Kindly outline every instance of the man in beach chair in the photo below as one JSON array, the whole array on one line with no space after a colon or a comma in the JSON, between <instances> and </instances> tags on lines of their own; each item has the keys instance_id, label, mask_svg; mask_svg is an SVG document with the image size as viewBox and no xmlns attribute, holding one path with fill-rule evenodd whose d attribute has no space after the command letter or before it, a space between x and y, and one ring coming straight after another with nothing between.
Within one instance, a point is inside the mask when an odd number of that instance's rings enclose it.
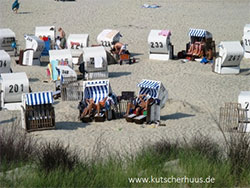
<instances>
[{"instance_id":1,"label":"man in beach chair","mask_svg":"<svg viewBox=\"0 0 250 188\"><path fill-rule=\"evenodd\" d=\"M112 47L111 51L113 54L117 54L120 55L125 53L128 52L127 48L127 44L124 44L120 42L114 41L116 42L112 42L113 48Z\"/></svg>"}]
</instances>

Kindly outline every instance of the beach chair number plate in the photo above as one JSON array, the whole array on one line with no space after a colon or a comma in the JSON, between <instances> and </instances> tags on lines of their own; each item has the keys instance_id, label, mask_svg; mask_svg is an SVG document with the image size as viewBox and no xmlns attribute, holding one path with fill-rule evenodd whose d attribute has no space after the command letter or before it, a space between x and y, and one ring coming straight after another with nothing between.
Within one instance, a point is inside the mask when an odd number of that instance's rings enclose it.
<instances>
[{"instance_id":1,"label":"beach chair number plate","mask_svg":"<svg viewBox=\"0 0 250 188\"><path fill-rule=\"evenodd\" d=\"M2 42L2 47L7 46L13 42L15 42L15 38L11 37L12 38L4 38Z\"/></svg>"},{"instance_id":2,"label":"beach chair number plate","mask_svg":"<svg viewBox=\"0 0 250 188\"><path fill-rule=\"evenodd\" d=\"M71 45L71 49L78 49L83 48L83 44L81 42L81 44L78 42L71 42L70 45Z\"/></svg>"},{"instance_id":3,"label":"beach chair number plate","mask_svg":"<svg viewBox=\"0 0 250 188\"><path fill-rule=\"evenodd\" d=\"M107 47L111 47L111 43L108 41L101 41L102 46Z\"/></svg>"},{"instance_id":4,"label":"beach chair number plate","mask_svg":"<svg viewBox=\"0 0 250 188\"><path fill-rule=\"evenodd\" d=\"M250 39L245 39L245 46L250 46Z\"/></svg>"},{"instance_id":5,"label":"beach chair number plate","mask_svg":"<svg viewBox=\"0 0 250 188\"><path fill-rule=\"evenodd\" d=\"M163 48L163 43L161 42L151 42L150 45L151 43L151 48Z\"/></svg>"},{"instance_id":6,"label":"beach chair number plate","mask_svg":"<svg viewBox=\"0 0 250 188\"><path fill-rule=\"evenodd\" d=\"M9 93L15 93L19 92L19 85L17 84L13 85L9 85ZM23 92L24 87L22 83L20 86L21 88L21 92Z\"/></svg>"},{"instance_id":7,"label":"beach chair number plate","mask_svg":"<svg viewBox=\"0 0 250 188\"><path fill-rule=\"evenodd\" d=\"M6 67L7 65L6 60L4 61L0 60L0 67Z\"/></svg>"},{"instance_id":8,"label":"beach chair number plate","mask_svg":"<svg viewBox=\"0 0 250 188\"><path fill-rule=\"evenodd\" d=\"M236 55L232 56L234 55L230 55L228 61L238 61L239 60L241 56L239 54L238 56ZM237 57L237 58L236 59L236 57Z\"/></svg>"}]
</instances>

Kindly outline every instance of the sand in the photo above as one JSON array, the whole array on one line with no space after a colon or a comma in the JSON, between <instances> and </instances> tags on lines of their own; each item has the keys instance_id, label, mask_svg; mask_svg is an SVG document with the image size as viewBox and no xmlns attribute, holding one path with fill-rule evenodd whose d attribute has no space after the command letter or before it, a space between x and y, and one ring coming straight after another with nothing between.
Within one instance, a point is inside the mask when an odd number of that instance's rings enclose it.
<instances>
[{"instance_id":1,"label":"sand","mask_svg":"<svg viewBox=\"0 0 250 188\"><path fill-rule=\"evenodd\" d=\"M151 29L168 29L172 31L171 41L174 46L174 53L185 49L186 44L189 40L188 34L189 28L202 28L211 32L217 45L222 41L238 41L242 39L244 25L249 23L250 11L250 2L246 0L235 1L231 0L192 0L188 1L182 0L160 0L156 1L128 0L78 0L74 2L57 2L53 0L21 0L19 14L14 14L11 10L12 1L0 0L0 28L11 28L15 33L21 48L25 48L24 34L34 34L35 26L55 25L57 27L63 27L67 36L71 33L88 33L90 37L90 44L96 44L96 37L104 29L110 28L119 30L123 36L120 41L129 44L129 50L140 59L139 63L131 65L109 65L110 81L113 91L118 95L125 90L138 92L137 83L144 79L160 80L168 90L169 98L164 109L161 110L161 121L167 126L154 128L127 123L124 119L108 121L101 123L83 123L78 120L77 102L68 102L56 101L55 107L56 119L56 130L40 131L29 133L39 140L46 141L59 140L89 154L98 143L104 151L117 151L123 153L133 153L145 144L158 142L161 138L182 142L184 138L188 141L199 132L210 137L220 143L223 139L217 125L219 118L219 109L226 102L237 102L240 91L250 91L250 59L244 59L241 63L241 73L237 75L220 75L213 73L210 65L203 65L197 62L191 62L183 63L179 60L171 60L166 62L149 60L147 38ZM54 90L54 83L42 83L46 78L46 67L40 66L27 67L16 65L13 60L12 65L14 72L25 71L30 79L30 84L33 91L39 91ZM0 127L20 121L20 112L0 111ZM146 9L140 7L145 3L151 4L156 3L162 7L156 9Z\"/></svg>"}]
</instances>

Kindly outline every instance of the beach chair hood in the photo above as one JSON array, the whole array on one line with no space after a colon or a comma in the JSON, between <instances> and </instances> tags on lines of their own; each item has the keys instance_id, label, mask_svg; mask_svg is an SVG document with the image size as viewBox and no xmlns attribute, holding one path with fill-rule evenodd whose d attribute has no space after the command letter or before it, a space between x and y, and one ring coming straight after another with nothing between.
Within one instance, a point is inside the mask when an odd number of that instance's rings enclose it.
<instances>
[{"instance_id":1,"label":"beach chair hood","mask_svg":"<svg viewBox=\"0 0 250 188\"><path fill-rule=\"evenodd\" d=\"M92 98L96 104L100 101L104 99L104 98L108 96L108 95L111 91L111 87L109 83L109 80L96 80L92 81L84 81L83 84L83 96L84 100L85 98L89 99Z\"/></svg>"},{"instance_id":2,"label":"beach chair hood","mask_svg":"<svg viewBox=\"0 0 250 188\"><path fill-rule=\"evenodd\" d=\"M138 85L139 89L140 87L139 95L142 94L146 94L150 97L156 100L156 101L161 107L162 109L165 105L166 101L168 97L168 93L167 91L161 82L159 81L150 80L144 79Z\"/></svg>"},{"instance_id":3,"label":"beach chair hood","mask_svg":"<svg viewBox=\"0 0 250 188\"><path fill-rule=\"evenodd\" d=\"M209 32L203 29L196 29L190 28L188 35L191 37L200 37L208 39L206 38L212 38L212 34Z\"/></svg>"},{"instance_id":4,"label":"beach chair hood","mask_svg":"<svg viewBox=\"0 0 250 188\"><path fill-rule=\"evenodd\" d=\"M23 106L29 105L28 106L40 105L45 104L53 104L54 100L53 102L53 95L52 91L43 91L45 92L41 92L27 93L22 95L22 98Z\"/></svg>"}]
</instances>

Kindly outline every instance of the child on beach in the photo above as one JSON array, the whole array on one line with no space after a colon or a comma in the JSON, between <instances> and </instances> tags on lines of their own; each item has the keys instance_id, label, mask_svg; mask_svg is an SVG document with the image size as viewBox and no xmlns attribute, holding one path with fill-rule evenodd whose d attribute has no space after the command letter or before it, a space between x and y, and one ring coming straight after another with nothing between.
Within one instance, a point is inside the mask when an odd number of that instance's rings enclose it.
<instances>
[{"instance_id":1,"label":"child on beach","mask_svg":"<svg viewBox=\"0 0 250 188\"><path fill-rule=\"evenodd\" d=\"M12 9L16 14L19 8L20 2L19 4L18 0L15 0L13 4L12 5Z\"/></svg>"}]
</instances>

